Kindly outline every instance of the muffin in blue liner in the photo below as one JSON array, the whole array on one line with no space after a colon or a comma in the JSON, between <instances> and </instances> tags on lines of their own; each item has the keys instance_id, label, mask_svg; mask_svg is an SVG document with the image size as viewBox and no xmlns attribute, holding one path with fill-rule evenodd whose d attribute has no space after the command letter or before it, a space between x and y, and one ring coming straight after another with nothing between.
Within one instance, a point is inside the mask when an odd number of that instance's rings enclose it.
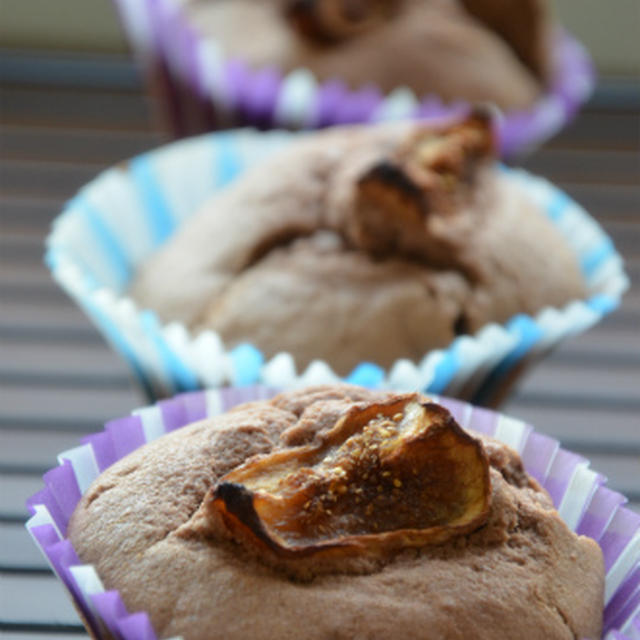
<instances>
[{"instance_id":1,"label":"muffin in blue liner","mask_svg":"<svg viewBox=\"0 0 640 640\"><path fill-rule=\"evenodd\" d=\"M70 201L55 222L47 242L46 261L55 279L86 312L117 352L121 354L150 398L169 396L181 391L226 385L241 386L258 383L286 387L345 381L370 387L427 390L485 404L495 403L521 371L568 336L581 332L615 309L628 284L621 259L603 230L582 208L549 183L520 170L504 169L504 177L522 186L547 215L575 254L588 290L587 298L570 301L564 308L545 308L534 316L517 315L503 325L488 324L475 334L456 337L446 348L425 353L416 363L402 358L385 369L363 361L347 376L338 376L327 362L315 360L304 370L297 370L292 355L282 352L269 359L248 342L228 349L216 333L206 330L193 336L182 323L162 324L152 309L140 309L126 294L137 268L152 252L174 234L181 224L212 194L300 134L243 130L212 134L175 143L135 158L125 165L107 170L86 186Z\"/></svg>"},{"instance_id":2,"label":"muffin in blue liner","mask_svg":"<svg viewBox=\"0 0 640 640\"><path fill-rule=\"evenodd\" d=\"M229 388L187 393L135 411L129 416L108 422L103 431L85 437L78 447L58 454L59 465L44 475L44 488L29 499L28 506L33 515L26 526L57 575L65 585L88 629L95 638L117 637L126 640L157 639L147 613L127 611L119 591L105 590L100 577L93 566L82 564L66 534L69 519L81 497L95 478L112 464L145 443L196 421L222 413L244 402L271 398L278 392L272 388L256 386L243 388ZM604 599L603 640L633 640L640 631L640 516L624 507L626 500L622 495L607 488L603 476L590 469L588 460L561 448L558 442L534 430L530 425L510 417L456 400L434 396L434 400L448 409L462 427L492 436L510 446L520 454L526 471L548 491L560 516L571 530L594 539L602 549L606 573Z\"/></svg>"},{"instance_id":3,"label":"muffin in blue liner","mask_svg":"<svg viewBox=\"0 0 640 640\"><path fill-rule=\"evenodd\" d=\"M447 101L435 94L419 95L404 85L385 91L372 82L361 86L350 86L338 77L321 81L308 69L303 67L286 72L275 65L251 65L241 58L225 53L223 46L214 39L206 37L188 17L188 3L183 0L115 0L128 38L147 76L151 90L158 98L169 130L177 137L243 124L274 128L316 128L330 125L404 118L436 116L453 108L465 112L470 105L459 98ZM549 77L543 92L528 106L505 110L500 126L500 147L504 156L513 156L528 151L554 135L571 120L593 91L595 76L591 60L582 45L558 26L550 39Z\"/></svg>"}]
</instances>

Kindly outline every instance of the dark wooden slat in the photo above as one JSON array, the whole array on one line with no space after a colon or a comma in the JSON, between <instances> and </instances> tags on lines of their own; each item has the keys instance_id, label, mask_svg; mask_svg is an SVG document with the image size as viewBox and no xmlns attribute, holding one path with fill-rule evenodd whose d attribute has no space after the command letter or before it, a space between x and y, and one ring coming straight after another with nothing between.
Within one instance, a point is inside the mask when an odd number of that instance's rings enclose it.
<instances>
[{"instance_id":1,"label":"dark wooden slat","mask_svg":"<svg viewBox=\"0 0 640 640\"><path fill-rule=\"evenodd\" d=\"M613 187L606 183L579 184L571 182L562 182L557 185L565 191L576 201L588 210L590 214L603 221L610 219L632 222L637 222L640 211L640 185L617 185Z\"/></svg>"},{"instance_id":2,"label":"dark wooden slat","mask_svg":"<svg viewBox=\"0 0 640 640\"><path fill-rule=\"evenodd\" d=\"M611 219L606 219L601 221L602 226L606 233L610 235L618 251L626 258L633 256L640 257L640 224L638 224L638 219L634 221L622 221ZM636 218L640 218L640 204L639 202L638 215ZM640 176L637 177L640 181Z\"/></svg>"},{"instance_id":3,"label":"dark wooden slat","mask_svg":"<svg viewBox=\"0 0 640 640\"><path fill-rule=\"evenodd\" d=\"M539 431L560 440L567 449L574 450L589 451L589 454L600 451L609 451L611 455L624 455L627 450L634 455L640 453L637 431L637 411L608 411L604 408L597 409L590 407L578 408L574 405L556 406L539 402L535 404L524 404L515 396L501 409L506 413L531 424Z\"/></svg>"},{"instance_id":4,"label":"dark wooden slat","mask_svg":"<svg viewBox=\"0 0 640 640\"><path fill-rule=\"evenodd\" d=\"M35 638L38 640L45 638L58 637L58 633L62 637L84 638L88 637L84 628L74 624L69 624L33 623L11 622L0 622L0 630L4 632L9 631L20 635L17 637L23 637L22 634L26 634L26 639Z\"/></svg>"},{"instance_id":5,"label":"dark wooden slat","mask_svg":"<svg viewBox=\"0 0 640 640\"><path fill-rule=\"evenodd\" d=\"M111 90L139 92L141 84L140 74L128 56L115 54L99 54L52 51L45 52L41 51L2 49L0 53L0 75L5 83L27 86L37 86L41 88L77 87L86 91L97 88Z\"/></svg>"},{"instance_id":6,"label":"dark wooden slat","mask_svg":"<svg viewBox=\"0 0 640 640\"><path fill-rule=\"evenodd\" d=\"M69 198L82 186L95 177L103 167L77 163L13 161L6 161L0 163L0 189L4 195L25 195L31 197L46 197Z\"/></svg>"},{"instance_id":7,"label":"dark wooden slat","mask_svg":"<svg viewBox=\"0 0 640 640\"><path fill-rule=\"evenodd\" d=\"M81 326L73 328L62 326L53 327L39 326L19 326L10 323L4 324L0 321L0 339L14 341L18 343L24 343L33 340L56 342L60 342L68 345L91 344L89 345L103 344L104 340L100 335L95 328L90 325Z\"/></svg>"},{"instance_id":8,"label":"dark wooden slat","mask_svg":"<svg viewBox=\"0 0 640 640\"><path fill-rule=\"evenodd\" d=\"M638 483L638 479L640 476L640 456L631 456L623 458L619 456L613 456L594 453L589 453L587 457L591 462L591 468L603 474L610 479L607 485L627 496L633 496L633 499L637 501L640 497L640 489ZM615 485L611 482L615 477Z\"/></svg>"},{"instance_id":9,"label":"dark wooden slat","mask_svg":"<svg viewBox=\"0 0 640 640\"><path fill-rule=\"evenodd\" d=\"M136 92L119 92L111 90L95 90L48 88L46 90L30 87L4 85L0 91L0 101L3 111L3 123L13 126L52 126L90 128L100 131L151 131L151 124L147 98Z\"/></svg>"},{"instance_id":10,"label":"dark wooden slat","mask_svg":"<svg viewBox=\"0 0 640 640\"><path fill-rule=\"evenodd\" d=\"M116 354L105 345L100 344L90 345L79 345L71 349L66 345L34 340L26 344L0 340L0 351L3 356L0 366L0 372L9 371L23 375L30 375L43 374L52 376L64 374L63 369L79 377L92 375L107 378L118 376L126 376L127 370L125 365Z\"/></svg>"},{"instance_id":11,"label":"dark wooden slat","mask_svg":"<svg viewBox=\"0 0 640 640\"><path fill-rule=\"evenodd\" d=\"M640 139L638 132L638 115L636 111L626 112L615 110L600 110L590 109L588 105L572 123L571 123L557 136L549 141L545 147L550 148L587 149L616 150L637 150Z\"/></svg>"},{"instance_id":12,"label":"dark wooden slat","mask_svg":"<svg viewBox=\"0 0 640 640\"><path fill-rule=\"evenodd\" d=\"M5 594L11 594L11 597L0 598L0 618L7 627L10 623L19 624L33 623L37 624L82 626L68 596L60 581L52 575L18 575L5 573L0 575L0 591Z\"/></svg>"},{"instance_id":13,"label":"dark wooden slat","mask_svg":"<svg viewBox=\"0 0 640 640\"><path fill-rule=\"evenodd\" d=\"M56 432L62 434L77 434L78 438L90 433L94 433L102 428L103 424L98 425L93 417L82 416L76 417L63 416L59 417L54 415L50 416L29 416L25 417L4 415L0 412L0 433L6 429L11 430L21 430L35 434ZM139 406L148 403L139 402ZM123 411L121 415L126 415ZM109 419L114 418L111 415ZM38 473L41 470L37 468Z\"/></svg>"},{"instance_id":14,"label":"dark wooden slat","mask_svg":"<svg viewBox=\"0 0 640 640\"><path fill-rule=\"evenodd\" d=\"M28 328L35 329L41 328L45 331L58 328L70 330L85 329L89 326L89 321L81 310L71 305L59 305L54 306L46 303L30 302L12 302L4 301L0 308L0 327L15 327L24 330Z\"/></svg>"},{"instance_id":15,"label":"dark wooden slat","mask_svg":"<svg viewBox=\"0 0 640 640\"><path fill-rule=\"evenodd\" d=\"M638 355L629 354L622 351L617 353L610 353L606 351L599 354L594 358L593 353L582 351L578 349L563 348L554 353L554 361L555 363L586 367L596 367L601 370L608 370L611 366L628 371L630 376L636 376L640 368L640 360ZM546 366L544 363L539 366Z\"/></svg>"},{"instance_id":16,"label":"dark wooden slat","mask_svg":"<svg viewBox=\"0 0 640 640\"><path fill-rule=\"evenodd\" d=\"M7 287L15 287L27 292L35 289L42 292L46 289L57 289L58 285L53 280L51 274L42 261L32 264L13 264L9 265L7 261L3 261L3 267L0 271L0 286Z\"/></svg>"},{"instance_id":17,"label":"dark wooden slat","mask_svg":"<svg viewBox=\"0 0 640 640\"><path fill-rule=\"evenodd\" d=\"M20 519L25 520L28 516L28 512L25 506L26 500L42 488L43 484L39 473L36 474L32 473L28 475L22 474L8 474L0 471L0 481L2 488L0 495L0 519L10 518L15 520ZM50 466L51 467L55 466L58 462L54 460ZM0 562L0 566L6 563Z\"/></svg>"},{"instance_id":18,"label":"dark wooden slat","mask_svg":"<svg viewBox=\"0 0 640 640\"><path fill-rule=\"evenodd\" d=\"M598 82L592 95L587 108L593 111L613 111L618 112L627 111L637 115L640 111L640 88L635 77L624 76L607 76L598 78ZM638 134L640 140L640 131Z\"/></svg>"},{"instance_id":19,"label":"dark wooden slat","mask_svg":"<svg viewBox=\"0 0 640 640\"><path fill-rule=\"evenodd\" d=\"M636 296L635 302L630 302L625 304L612 315L607 317L607 326L610 328L619 328L623 330L633 329L637 329L640 324L640 304L638 304Z\"/></svg>"},{"instance_id":20,"label":"dark wooden slat","mask_svg":"<svg viewBox=\"0 0 640 640\"><path fill-rule=\"evenodd\" d=\"M10 369L0 370L0 384L14 384L35 391L39 388L60 389L74 389L79 392L85 390L108 390L112 391L128 389L131 383L131 377L125 373L109 374L99 374L92 372L85 375L63 370L56 374L41 372L30 372L24 373Z\"/></svg>"},{"instance_id":21,"label":"dark wooden slat","mask_svg":"<svg viewBox=\"0 0 640 640\"><path fill-rule=\"evenodd\" d=\"M0 192L0 228L7 231L18 229L39 228L48 229L52 221L61 211L64 205L65 197L49 198L39 198L26 195L4 195Z\"/></svg>"},{"instance_id":22,"label":"dark wooden slat","mask_svg":"<svg viewBox=\"0 0 640 640\"><path fill-rule=\"evenodd\" d=\"M566 352L588 354L594 361L608 353L617 355L637 358L640 353L640 347L637 343L637 329L631 328L627 330L622 330L618 328L610 329L608 324L604 323L595 327L584 333L569 339L560 347Z\"/></svg>"},{"instance_id":23,"label":"dark wooden slat","mask_svg":"<svg viewBox=\"0 0 640 640\"><path fill-rule=\"evenodd\" d=\"M57 464L56 455L61 452L79 445L81 436L73 432L69 433L53 431L45 432L35 432L22 429L13 429L5 428L0 431L0 468L4 469L5 473L14 472L14 475L23 472L38 477L45 471ZM99 432L101 425L96 425L94 430Z\"/></svg>"},{"instance_id":24,"label":"dark wooden slat","mask_svg":"<svg viewBox=\"0 0 640 640\"><path fill-rule=\"evenodd\" d=\"M625 263L624 267L626 272L631 279L632 283L631 292L635 292L639 289L638 285L638 281L640 278L640 258L631 256L625 256Z\"/></svg>"},{"instance_id":25,"label":"dark wooden slat","mask_svg":"<svg viewBox=\"0 0 640 640\"><path fill-rule=\"evenodd\" d=\"M630 378L628 369L607 369L607 387L603 389L603 376L598 367L587 368L550 362L543 367L535 368L530 374L525 385L514 400L518 402L530 402L528 398L535 400L542 396L550 404L558 404L558 400L568 404L588 405L601 404L604 408L615 404L621 409L630 404L640 406L640 395L638 391L638 381ZM637 433L637 442L640 446L640 429Z\"/></svg>"},{"instance_id":26,"label":"dark wooden slat","mask_svg":"<svg viewBox=\"0 0 640 640\"><path fill-rule=\"evenodd\" d=\"M4 543L0 547L0 570L11 570L17 572L36 572L44 573L48 571L48 563L30 537L23 523L12 523L0 522L0 536Z\"/></svg>"},{"instance_id":27,"label":"dark wooden slat","mask_svg":"<svg viewBox=\"0 0 640 640\"><path fill-rule=\"evenodd\" d=\"M3 640L79 640L88 639L89 637L84 630L79 629L74 632L63 632L59 633L40 630L30 630L23 628L22 631L16 630L9 632L4 631L2 636Z\"/></svg>"},{"instance_id":28,"label":"dark wooden slat","mask_svg":"<svg viewBox=\"0 0 640 640\"><path fill-rule=\"evenodd\" d=\"M55 417L56 422L62 427L66 424L71 428L78 424L86 423L90 431L99 430L104 422L112 418L126 415L134 408L143 404L142 398L131 389L107 389L99 390L85 389L80 393L72 389L55 389L41 388L34 392L32 388L4 384L0 391L0 425L23 424L27 427L31 423L37 424Z\"/></svg>"},{"instance_id":29,"label":"dark wooden slat","mask_svg":"<svg viewBox=\"0 0 640 640\"><path fill-rule=\"evenodd\" d=\"M576 184L598 182L606 182L613 188L619 185L637 184L640 176L640 158L636 150L614 151L597 150L593 152L571 149L545 149L534 155L524 163L525 168L533 173L543 175L557 182L571 182Z\"/></svg>"},{"instance_id":30,"label":"dark wooden slat","mask_svg":"<svg viewBox=\"0 0 640 640\"><path fill-rule=\"evenodd\" d=\"M46 237L48 233L48 229L43 229L39 227L30 227L11 230L3 227L0 238L2 242L3 248L14 248L23 251L33 251L42 249Z\"/></svg>"},{"instance_id":31,"label":"dark wooden slat","mask_svg":"<svg viewBox=\"0 0 640 640\"><path fill-rule=\"evenodd\" d=\"M83 130L75 128L63 129L57 128L13 126L0 128L0 147L3 151L3 158L11 160L23 160L45 162L85 162L102 166L114 164L162 144L161 136L152 132L103 132L90 129Z\"/></svg>"},{"instance_id":32,"label":"dark wooden slat","mask_svg":"<svg viewBox=\"0 0 640 640\"><path fill-rule=\"evenodd\" d=\"M7 302L11 301L18 302L35 302L46 303L55 306L66 305L70 304L70 300L64 291L56 285L53 281L44 283L39 282L28 285L20 282L16 283L12 282L7 283L3 282L2 276L0 276L0 300Z\"/></svg>"}]
</instances>

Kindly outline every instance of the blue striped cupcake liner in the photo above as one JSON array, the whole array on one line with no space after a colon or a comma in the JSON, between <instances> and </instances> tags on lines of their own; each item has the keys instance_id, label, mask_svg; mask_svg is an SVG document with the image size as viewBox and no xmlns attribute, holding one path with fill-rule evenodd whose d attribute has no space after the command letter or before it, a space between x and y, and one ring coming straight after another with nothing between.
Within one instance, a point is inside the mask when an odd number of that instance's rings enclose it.
<instances>
[{"instance_id":1,"label":"blue striped cupcake liner","mask_svg":"<svg viewBox=\"0 0 640 640\"><path fill-rule=\"evenodd\" d=\"M158 640L147 612L129 612L117 590L106 590L95 568L82 563L66 534L69 519L81 497L96 477L110 465L144 444L193 422L222 413L241 403L273 397L278 391L269 387L253 386L187 393L135 411L129 416L108 422L103 431L85 437L79 446L58 455L59 466L44 474L44 487L27 501L32 516L26 525L33 539L67 589L93 636L97 639L115 637L124 640ZM607 488L604 476L590 469L589 461L578 455L560 448L558 441L536 432L530 425L514 418L456 400L434 396L434 400L444 405L462 426L494 437L518 451L526 469L549 493L560 516L571 530L594 539L603 551L605 570L603 640L640 640L640 516L624 507L627 498Z\"/></svg>"},{"instance_id":2,"label":"blue striped cupcake liner","mask_svg":"<svg viewBox=\"0 0 640 640\"><path fill-rule=\"evenodd\" d=\"M186 17L183 0L114 0L130 42L163 108L166 124L176 137L232 126L234 122L273 128L317 128L330 125L421 117L466 112L470 106L464 102L446 103L434 94L419 96L407 87L399 87L386 94L373 84L352 88L338 80L320 82L309 70L302 68L286 73L274 66L252 69L240 59L229 58L214 40L202 36ZM527 109L505 112L498 126L501 152L507 157L528 151L552 136L570 121L592 93L596 76L590 58L583 45L559 28L552 46L552 75L545 93Z\"/></svg>"},{"instance_id":3,"label":"blue striped cupcake liner","mask_svg":"<svg viewBox=\"0 0 640 640\"><path fill-rule=\"evenodd\" d=\"M178 392L225 385L241 386L259 383L283 387L337 382L341 379L326 362L315 360L303 371L299 371L291 354L281 353L268 360L249 342L229 349L212 330L193 335L180 323L163 324L153 310L138 308L125 292L137 267L179 227L212 193L230 183L236 176L300 135L278 131L259 133L249 129L215 133L175 143L132 159L126 166L109 169L83 188L69 203L54 223L46 244L46 261L55 279L84 310L115 350L121 354L150 398L171 396ZM448 347L426 353L419 363L400 359L387 369L364 361L342 380L370 387L423 390L487 404L504 392L512 376L524 364L531 363L570 335L583 331L617 307L628 282L620 257L601 227L578 205L548 182L519 170L503 168L506 177L521 184L539 204L576 254L588 287L588 298L573 301L560 309L546 308L534 316L517 315L504 325L490 324L474 335L458 337Z\"/></svg>"}]
</instances>

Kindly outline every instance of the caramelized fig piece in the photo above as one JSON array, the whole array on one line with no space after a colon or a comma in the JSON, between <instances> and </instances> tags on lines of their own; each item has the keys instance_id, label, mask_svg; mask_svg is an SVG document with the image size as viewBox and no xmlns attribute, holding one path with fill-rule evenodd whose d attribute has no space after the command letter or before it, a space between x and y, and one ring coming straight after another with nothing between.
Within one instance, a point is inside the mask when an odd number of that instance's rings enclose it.
<instances>
[{"instance_id":1,"label":"caramelized fig piece","mask_svg":"<svg viewBox=\"0 0 640 640\"><path fill-rule=\"evenodd\" d=\"M363 32L388 19L397 11L401 0L292 0L287 7L287 16L296 28L307 37L320 41L332 42L348 38Z\"/></svg>"},{"instance_id":2,"label":"caramelized fig piece","mask_svg":"<svg viewBox=\"0 0 640 640\"><path fill-rule=\"evenodd\" d=\"M402 255L418 259L428 258L430 262L443 267L452 266L447 247L440 247L429 231L428 225L430 216L452 215L468 198L481 167L490 165L495 156L495 146L490 115L483 111L476 111L464 120L440 130L424 127L415 132L388 157L382 159L366 171L358 180L352 214L348 227L348 236L354 245L377 256Z\"/></svg>"},{"instance_id":3,"label":"caramelized fig piece","mask_svg":"<svg viewBox=\"0 0 640 640\"><path fill-rule=\"evenodd\" d=\"M353 408L326 433L321 443L289 449L251 460L224 476L213 490L207 505L210 516L217 519L232 538L259 553L267 552L284 559L307 558L311 556L384 556L406 547L418 547L439 542L475 529L486 521L490 498L489 465L483 445L461 429L445 409L435 404L421 404L415 395L404 395L382 404Z\"/></svg>"}]
</instances>

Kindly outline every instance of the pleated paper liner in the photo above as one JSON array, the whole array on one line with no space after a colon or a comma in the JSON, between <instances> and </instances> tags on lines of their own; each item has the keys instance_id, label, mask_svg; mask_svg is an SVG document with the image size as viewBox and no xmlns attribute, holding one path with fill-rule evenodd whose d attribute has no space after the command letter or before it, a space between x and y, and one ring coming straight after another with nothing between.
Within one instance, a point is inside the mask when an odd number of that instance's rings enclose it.
<instances>
[{"instance_id":1,"label":"pleated paper liner","mask_svg":"<svg viewBox=\"0 0 640 640\"><path fill-rule=\"evenodd\" d=\"M469 107L466 103L445 104L437 95L418 96L407 87L399 87L386 95L372 83L354 90L338 80L319 82L309 70L301 68L285 74L276 67L251 69L241 60L228 58L215 41L202 37L186 18L182 2L175 0L115 0L131 45L147 75L150 89L158 97L168 127L174 136L180 137L245 123L264 128L317 128L329 125L437 115L452 108L464 111ZM500 126L501 151L506 156L513 156L534 148L552 136L570 121L592 92L595 78L590 58L582 45L559 28L553 41L552 77L546 92L528 109L506 112Z\"/></svg>"},{"instance_id":2,"label":"pleated paper liner","mask_svg":"<svg viewBox=\"0 0 640 640\"><path fill-rule=\"evenodd\" d=\"M33 515L27 523L28 530L67 589L90 632L97 638L107 638L105 631L122 640L153 640L157 638L147 613L128 611L118 591L106 590L93 566L82 564L66 534L69 519L81 497L91 483L104 469L145 443L200 419L219 414L243 402L269 398L278 392L262 385L243 388L228 388L183 394L136 411L129 416L108 422L104 430L84 438L81 445L58 455L59 466L44 474L44 488L29 499L28 506ZM594 538L603 550L606 571L603 639L640 639L640 516L624 507L627 498L605 487L605 478L589 467L589 460L561 448L556 440L536 432L530 425L510 417L460 401L436 396L435 400L447 407L462 426L490 435L514 448L520 453L526 470L542 484L549 493L561 517L574 532Z\"/></svg>"},{"instance_id":3,"label":"pleated paper liner","mask_svg":"<svg viewBox=\"0 0 640 640\"><path fill-rule=\"evenodd\" d=\"M126 166L107 170L78 192L55 221L47 243L46 261L55 279L86 312L113 347L125 360L150 399L171 396L178 392L228 385L239 386L259 383L283 387L339 382L329 364L318 359L301 372L290 354L281 353L267 361L260 351L248 343L228 348L212 330L193 336L185 326L177 323L162 324L152 309L139 309L127 295L127 288L137 267L181 225L211 194L300 134L243 130L210 134L173 144L132 159ZM503 325L489 324L475 335L458 337L449 346L426 353L418 363L400 359L387 369L363 361L343 380L363 386L422 390L457 397L479 404L493 405L506 394L515 377L567 337L587 329L616 307L628 283L620 258L606 234L583 209L550 183L524 172L505 168L506 175L529 191L575 252L589 290L586 300L574 300L561 309L545 308L534 316L518 315Z\"/></svg>"}]
</instances>

